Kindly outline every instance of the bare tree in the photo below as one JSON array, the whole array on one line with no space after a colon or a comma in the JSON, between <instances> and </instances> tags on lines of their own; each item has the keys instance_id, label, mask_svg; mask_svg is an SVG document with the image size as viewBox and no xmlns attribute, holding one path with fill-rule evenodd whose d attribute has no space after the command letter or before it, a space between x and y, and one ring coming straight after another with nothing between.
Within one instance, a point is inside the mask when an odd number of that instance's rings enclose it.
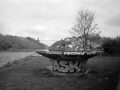
<instances>
[{"instance_id":1,"label":"bare tree","mask_svg":"<svg viewBox=\"0 0 120 90\"><path fill-rule=\"evenodd\" d=\"M98 37L100 32L96 30L99 28L97 28L97 24L94 23L94 21L95 13L87 9L88 10L82 10L78 11L77 16L75 20L75 21L74 25L70 31L71 34L76 37L82 40L83 47L84 51L87 51L87 48L91 46L90 45L89 43L93 41L93 39Z\"/></svg>"}]
</instances>

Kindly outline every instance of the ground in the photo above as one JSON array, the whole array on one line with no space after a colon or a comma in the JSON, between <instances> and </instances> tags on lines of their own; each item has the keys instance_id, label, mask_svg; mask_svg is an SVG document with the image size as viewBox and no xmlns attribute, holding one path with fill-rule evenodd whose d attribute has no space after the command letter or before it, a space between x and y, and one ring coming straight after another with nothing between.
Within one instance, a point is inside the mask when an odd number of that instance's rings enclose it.
<instances>
[{"instance_id":1,"label":"ground","mask_svg":"<svg viewBox=\"0 0 120 90\"><path fill-rule=\"evenodd\" d=\"M55 75L45 67L52 65L51 64L51 62L47 58L40 56L30 56L17 61L11 62L5 65L1 68L0 69L0 90L116 90L116 89L118 85L119 76L120 68L120 57L97 56L93 58L89 59L86 65L87 68L96 69L100 71L100 73L99 74L91 73L89 74L87 79L84 79L80 77L71 75L72 76L63 76Z\"/></svg>"}]
</instances>

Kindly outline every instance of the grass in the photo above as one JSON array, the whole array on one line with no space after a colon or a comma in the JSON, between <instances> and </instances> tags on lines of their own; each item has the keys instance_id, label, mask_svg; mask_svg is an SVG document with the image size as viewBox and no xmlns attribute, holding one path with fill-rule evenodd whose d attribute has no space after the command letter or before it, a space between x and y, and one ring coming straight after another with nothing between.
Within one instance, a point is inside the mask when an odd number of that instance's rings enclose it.
<instances>
[{"instance_id":1,"label":"grass","mask_svg":"<svg viewBox=\"0 0 120 90\"><path fill-rule=\"evenodd\" d=\"M17 49L15 50L6 50L0 51L1 52L30 52L38 50L39 49Z\"/></svg>"},{"instance_id":2,"label":"grass","mask_svg":"<svg viewBox=\"0 0 120 90\"><path fill-rule=\"evenodd\" d=\"M87 79L83 79L79 77L73 76L63 76L55 75L49 70L44 67L52 65L51 64L51 62L47 58L39 56L28 56L30 57L26 57L20 60L17 60L13 62L8 62L7 64L0 68L0 90L115 90L116 87L118 83L120 68L120 57L107 57L99 56L89 59L86 65L87 68L93 68L91 69L98 68L96 69L100 70L100 74L95 75L93 74L89 75Z\"/></svg>"}]
</instances>

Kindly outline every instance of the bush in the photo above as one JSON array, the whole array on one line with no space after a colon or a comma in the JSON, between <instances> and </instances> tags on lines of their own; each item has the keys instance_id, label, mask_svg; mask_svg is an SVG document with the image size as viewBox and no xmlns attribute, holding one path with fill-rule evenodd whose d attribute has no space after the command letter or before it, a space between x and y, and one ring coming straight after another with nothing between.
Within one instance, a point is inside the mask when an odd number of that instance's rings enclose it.
<instances>
[{"instance_id":1,"label":"bush","mask_svg":"<svg viewBox=\"0 0 120 90\"><path fill-rule=\"evenodd\" d=\"M103 47L104 51L107 55L108 54L112 55L110 54L115 55L120 55L120 37L118 37L113 39L111 38L110 38L104 41L102 47Z\"/></svg>"}]
</instances>

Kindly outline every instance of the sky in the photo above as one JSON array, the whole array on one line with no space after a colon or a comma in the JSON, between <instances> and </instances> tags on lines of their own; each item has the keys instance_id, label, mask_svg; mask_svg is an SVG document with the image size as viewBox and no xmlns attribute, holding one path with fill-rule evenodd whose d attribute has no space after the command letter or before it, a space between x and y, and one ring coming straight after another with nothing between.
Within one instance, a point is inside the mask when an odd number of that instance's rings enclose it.
<instances>
[{"instance_id":1,"label":"sky","mask_svg":"<svg viewBox=\"0 0 120 90\"><path fill-rule=\"evenodd\" d=\"M112 37L120 36L120 0L0 0L0 33L4 34L5 35L9 34L10 35L15 35L25 37L31 37L35 39L38 39L39 37L40 42L44 43L50 46L52 44L56 41L63 39L67 37L70 37L71 35L69 32L69 30L73 27L75 19L76 16L78 11L84 9L88 9L94 12L95 12L95 23L97 23L99 25L97 26L101 32L101 36Z\"/></svg>"}]
</instances>

